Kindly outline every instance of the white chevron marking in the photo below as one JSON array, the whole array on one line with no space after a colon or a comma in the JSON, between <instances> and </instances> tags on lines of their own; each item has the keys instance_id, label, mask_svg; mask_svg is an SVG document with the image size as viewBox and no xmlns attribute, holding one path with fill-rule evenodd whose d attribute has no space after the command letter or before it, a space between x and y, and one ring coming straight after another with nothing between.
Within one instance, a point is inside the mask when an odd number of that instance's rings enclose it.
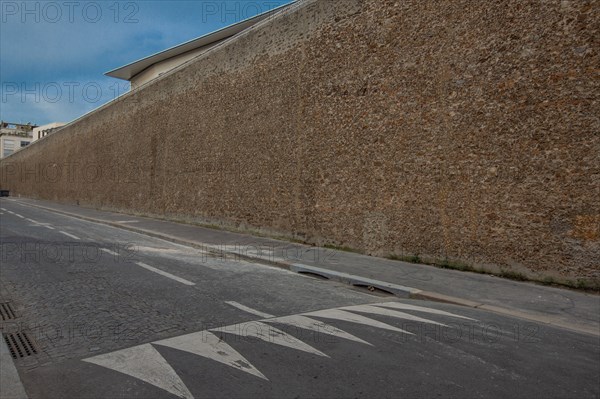
<instances>
[{"instance_id":1,"label":"white chevron marking","mask_svg":"<svg viewBox=\"0 0 600 399\"><path fill-rule=\"evenodd\" d=\"M218 337L211 333L206 331L199 332L154 342L155 344L169 347L211 359L266 380L267 378L237 351Z\"/></svg>"},{"instance_id":2,"label":"white chevron marking","mask_svg":"<svg viewBox=\"0 0 600 399\"><path fill-rule=\"evenodd\" d=\"M236 302L227 302L243 310L262 316L271 316L269 319L232 325L212 330L232 339L250 337L285 347L325 357L329 356L285 332L265 323L279 323L342 338L372 346L373 345L345 331L307 316L345 321L412 335L414 334L396 327L352 312L374 314L446 326L440 323L399 311L396 309L416 311L477 321L470 318L439 310L396 302L391 302L343 307L281 317L275 317L247 307ZM182 398L193 399L193 396L173 369L152 345L164 346L187 352L213 360L269 381L265 376L238 352L215 333L206 330L194 333L167 339L85 359L83 361L114 370L146 382Z\"/></svg>"},{"instance_id":3,"label":"white chevron marking","mask_svg":"<svg viewBox=\"0 0 600 399\"><path fill-rule=\"evenodd\" d=\"M397 309L410 310L418 311L427 313L441 315L469 320L477 321L477 320L470 318L439 310L413 305L396 302L388 302L386 303L378 303L372 305L379 306L388 307Z\"/></svg>"},{"instance_id":4,"label":"white chevron marking","mask_svg":"<svg viewBox=\"0 0 600 399\"><path fill-rule=\"evenodd\" d=\"M298 315L281 317L265 320L267 322L280 323L305 329L312 331L346 339L372 346L373 345L363 340L336 327L327 324L321 321L315 320L305 316Z\"/></svg>"},{"instance_id":5,"label":"white chevron marking","mask_svg":"<svg viewBox=\"0 0 600 399\"><path fill-rule=\"evenodd\" d=\"M292 336L272 326L256 321L258 322L248 322L210 330L214 331L233 334L239 337L246 337L255 338L274 344L314 354L319 356L330 357L325 354Z\"/></svg>"},{"instance_id":6,"label":"white chevron marking","mask_svg":"<svg viewBox=\"0 0 600 399\"><path fill-rule=\"evenodd\" d=\"M309 316L314 316L351 322L370 326L413 335L415 335L407 331L403 330L382 322L359 315L342 310L336 309L329 309L313 312L303 314Z\"/></svg>"},{"instance_id":7,"label":"white chevron marking","mask_svg":"<svg viewBox=\"0 0 600 399\"><path fill-rule=\"evenodd\" d=\"M158 351L150 344L142 345L82 360L91 363L123 373L139 379L162 389L179 397L187 399L194 399L192 395L176 373Z\"/></svg>"},{"instance_id":8,"label":"white chevron marking","mask_svg":"<svg viewBox=\"0 0 600 399\"><path fill-rule=\"evenodd\" d=\"M430 320L418 317L410 314L389 309L385 308L368 305L361 305L357 306L352 306L340 308L340 309L344 310L367 313L380 315L393 317L420 322L433 324L447 327L447 325Z\"/></svg>"}]
</instances>

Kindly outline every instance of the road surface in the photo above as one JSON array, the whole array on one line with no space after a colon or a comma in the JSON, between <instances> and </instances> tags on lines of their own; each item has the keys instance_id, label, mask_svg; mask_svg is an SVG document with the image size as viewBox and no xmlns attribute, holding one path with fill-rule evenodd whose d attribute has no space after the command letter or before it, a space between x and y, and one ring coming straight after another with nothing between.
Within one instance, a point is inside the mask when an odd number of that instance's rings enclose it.
<instances>
[{"instance_id":1,"label":"road surface","mask_svg":"<svg viewBox=\"0 0 600 399\"><path fill-rule=\"evenodd\" d=\"M598 398L600 394L600 349L597 337L463 307L423 301L406 300L231 257L220 256L143 235L42 210L11 199L0 200L1 296L3 337L13 351L16 367L29 398L188 398L219 397L262 398L458 397L515 397Z\"/></svg>"}]
</instances>

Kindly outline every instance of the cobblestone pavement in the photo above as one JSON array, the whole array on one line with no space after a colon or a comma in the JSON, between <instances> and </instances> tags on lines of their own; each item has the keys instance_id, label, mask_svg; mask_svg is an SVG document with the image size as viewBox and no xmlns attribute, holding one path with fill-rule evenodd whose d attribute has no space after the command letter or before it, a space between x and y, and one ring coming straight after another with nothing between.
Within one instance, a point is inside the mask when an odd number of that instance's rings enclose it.
<instances>
[{"instance_id":1,"label":"cobblestone pavement","mask_svg":"<svg viewBox=\"0 0 600 399\"><path fill-rule=\"evenodd\" d=\"M36 353L24 353L14 361L30 398L316 397L429 397L441 392L447 397L599 397L600 351L597 338L467 308L423 301L404 300L237 259L210 256L202 251L104 225L96 224L2 200L0 204L0 303L8 303L14 314L1 322L3 335L10 340L25 332Z\"/></svg>"}]
</instances>

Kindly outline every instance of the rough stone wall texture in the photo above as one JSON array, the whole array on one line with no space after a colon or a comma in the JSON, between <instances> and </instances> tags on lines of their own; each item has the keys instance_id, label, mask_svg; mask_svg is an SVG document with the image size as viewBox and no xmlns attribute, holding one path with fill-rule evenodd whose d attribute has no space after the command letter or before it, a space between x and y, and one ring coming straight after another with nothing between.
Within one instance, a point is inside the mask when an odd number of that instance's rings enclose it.
<instances>
[{"instance_id":1,"label":"rough stone wall texture","mask_svg":"<svg viewBox=\"0 0 600 399\"><path fill-rule=\"evenodd\" d=\"M82 205L212 223L302 239L308 242L356 248L377 255L419 255L423 258L448 259L486 267L506 268L538 276L599 279L600 275L600 55L600 3L596 1L451 0L443 1L324 0L304 2L167 75L0 162L2 184L15 194L61 201L78 201Z\"/></svg>"}]
</instances>

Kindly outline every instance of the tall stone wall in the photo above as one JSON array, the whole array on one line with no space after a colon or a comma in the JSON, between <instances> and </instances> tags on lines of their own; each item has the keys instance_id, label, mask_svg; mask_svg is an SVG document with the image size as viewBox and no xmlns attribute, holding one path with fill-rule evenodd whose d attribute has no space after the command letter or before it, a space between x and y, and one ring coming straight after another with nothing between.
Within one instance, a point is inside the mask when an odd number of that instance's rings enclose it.
<instances>
[{"instance_id":1,"label":"tall stone wall","mask_svg":"<svg viewBox=\"0 0 600 399\"><path fill-rule=\"evenodd\" d=\"M85 117L0 163L1 184L14 194L177 219L209 223L291 237L313 243L349 247L377 255L418 255L423 259L447 259L490 268L499 267L532 275L593 279L600 278L600 56L599 1L487 1L455 0L441 1L325 0L304 2L221 45L183 67Z\"/></svg>"}]
</instances>

